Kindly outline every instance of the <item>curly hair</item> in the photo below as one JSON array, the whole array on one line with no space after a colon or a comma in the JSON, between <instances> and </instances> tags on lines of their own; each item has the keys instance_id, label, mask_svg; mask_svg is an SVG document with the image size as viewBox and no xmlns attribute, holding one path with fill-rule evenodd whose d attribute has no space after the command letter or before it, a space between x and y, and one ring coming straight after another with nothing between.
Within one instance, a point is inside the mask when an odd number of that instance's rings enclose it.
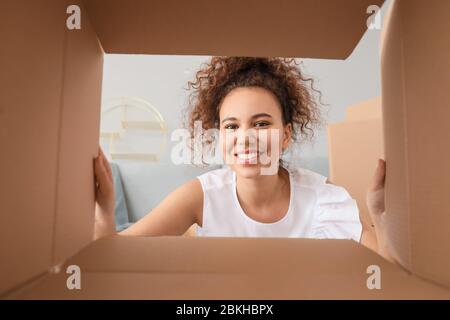
<instances>
[{"instance_id":1,"label":"curly hair","mask_svg":"<svg viewBox=\"0 0 450 320\"><path fill-rule=\"evenodd\" d=\"M292 139L296 141L297 137L310 138L314 136L314 128L321 124L321 110L313 94L321 92L313 88L314 80L304 76L298 65L297 61L293 58L268 58L246 57L226 57L216 56L211 58L210 62L202 65L195 75L195 81L189 81L187 90L194 90L189 97L189 103L184 121L192 137L194 133L194 122L201 121L204 130L215 128L219 129L219 112L221 104L226 95L232 90L239 87L261 87L273 93L281 106L283 125L292 124Z\"/></svg>"}]
</instances>

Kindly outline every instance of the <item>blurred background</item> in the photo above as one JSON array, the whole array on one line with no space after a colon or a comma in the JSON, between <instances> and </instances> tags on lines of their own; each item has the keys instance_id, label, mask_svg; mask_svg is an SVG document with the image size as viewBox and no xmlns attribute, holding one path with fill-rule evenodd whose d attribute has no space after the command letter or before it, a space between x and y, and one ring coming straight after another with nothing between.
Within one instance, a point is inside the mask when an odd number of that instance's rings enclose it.
<instances>
[{"instance_id":1,"label":"blurred background","mask_svg":"<svg viewBox=\"0 0 450 320\"><path fill-rule=\"evenodd\" d=\"M105 54L102 96L101 135L100 144L111 160L116 184L116 218L119 230L125 228L149 212L169 193L184 182L218 166L202 168L191 165L179 165L172 163L170 156L172 148L180 142L170 140L173 130L183 128L182 117L188 102L187 82L192 79L202 63L209 61L210 56L130 55ZM327 129L326 124L343 121L347 107L381 96L379 42L380 44L380 29L368 29L351 55L345 60L297 59L304 74L314 79L314 87L322 92L322 97L325 125L317 131L313 141L302 142L292 146L285 158L291 166L307 168L328 177L329 173ZM382 19L388 5L384 5L380 12Z\"/></svg>"}]
</instances>

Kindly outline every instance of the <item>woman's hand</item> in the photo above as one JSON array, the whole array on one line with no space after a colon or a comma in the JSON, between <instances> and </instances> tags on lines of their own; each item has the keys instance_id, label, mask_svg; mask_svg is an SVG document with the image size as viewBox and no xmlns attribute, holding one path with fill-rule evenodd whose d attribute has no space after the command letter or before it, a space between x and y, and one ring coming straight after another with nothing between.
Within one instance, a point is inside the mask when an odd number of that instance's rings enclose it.
<instances>
[{"instance_id":1,"label":"woman's hand","mask_svg":"<svg viewBox=\"0 0 450 320\"><path fill-rule=\"evenodd\" d=\"M380 220L385 214L385 198L384 191L386 168L386 164L384 160L378 158L378 162L371 183L367 192L367 196L366 200L370 215L373 220Z\"/></svg>"},{"instance_id":2,"label":"woman's hand","mask_svg":"<svg viewBox=\"0 0 450 320\"><path fill-rule=\"evenodd\" d=\"M395 262L395 261L388 247L386 235L385 222L386 217L385 202L385 188L386 162L382 159L378 159L378 163L373 176L371 184L367 190L366 201L370 216L371 217L377 238L378 247L377 249L378 253L391 262Z\"/></svg>"},{"instance_id":3,"label":"woman's hand","mask_svg":"<svg viewBox=\"0 0 450 320\"><path fill-rule=\"evenodd\" d=\"M99 149L99 154L94 160L95 191L96 208L95 209L95 230L94 239L97 239L101 237L115 233L115 217L114 213L115 207L115 196L113 178L111 168L100 146Z\"/></svg>"}]
</instances>

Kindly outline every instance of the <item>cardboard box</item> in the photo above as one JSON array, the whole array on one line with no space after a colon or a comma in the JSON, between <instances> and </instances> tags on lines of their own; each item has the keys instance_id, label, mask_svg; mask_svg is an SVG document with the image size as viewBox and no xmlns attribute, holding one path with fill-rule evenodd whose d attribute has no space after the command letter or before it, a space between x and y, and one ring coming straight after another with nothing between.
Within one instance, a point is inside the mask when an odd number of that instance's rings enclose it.
<instances>
[{"instance_id":1,"label":"cardboard box","mask_svg":"<svg viewBox=\"0 0 450 320\"><path fill-rule=\"evenodd\" d=\"M401 298L420 299L425 298L450 299L450 291L422 280L387 262L381 257L352 240L323 240L280 238L254 238L152 237L132 237L114 236L97 241L64 263L60 273L48 275L10 295L9 299L161 299L397 299ZM68 277L65 271L69 265L78 265L81 270L81 290L68 290L66 284ZM368 275L367 270L372 264L381 268L381 290L367 288Z\"/></svg>"},{"instance_id":2,"label":"cardboard box","mask_svg":"<svg viewBox=\"0 0 450 320\"><path fill-rule=\"evenodd\" d=\"M405 268L421 276L450 287L450 235L448 231L450 226L450 172L448 162L450 155L448 126L450 94L450 61L448 53L450 49L450 2L437 0L427 1L396 1L390 10L381 50L382 58L382 98L385 154L387 163L386 192L386 208L389 220L387 225L390 244L398 259Z\"/></svg>"},{"instance_id":3,"label":"cardboard box","mask_svg":"<svg viewBox=\"0 0 450 320\"><path fill-rule=\"evenodd\" d=\"M349 56L366 29L367 6L382 4L382 0L315 1L311 0L259 1L227 1L227 7L213 1L133 0L38 0L32 1L19 0L2 2L0 37L2 42L0 84L0 139L2 148L1 185L2 205L0 231L0 295L4 298L150 298L154 299L219 298L449 298L450 276L449 238L450 172L447 168L448 150L446 123L449 113L449 38L450 1L397 0L394 4L388 25L383 27L386 32L382 58L384 145L388 165L387 188L387 207L390 214L389 233L392 247L406 269L436 283L426 281L392 264L355 242L338 240L210 238L180 237L131 238L116 236L92 242L94 219L93 161L98 149L100 104L103 53L180 54L268 56L284 56L344 59ZM81 30L67 30L66 24L68 5L78 5L81 9ZM68 290L66 266L80 265L82 290ZM382 271L382 290L369 290L367 268L374 265Z\"/></svg>"}]
</instances>

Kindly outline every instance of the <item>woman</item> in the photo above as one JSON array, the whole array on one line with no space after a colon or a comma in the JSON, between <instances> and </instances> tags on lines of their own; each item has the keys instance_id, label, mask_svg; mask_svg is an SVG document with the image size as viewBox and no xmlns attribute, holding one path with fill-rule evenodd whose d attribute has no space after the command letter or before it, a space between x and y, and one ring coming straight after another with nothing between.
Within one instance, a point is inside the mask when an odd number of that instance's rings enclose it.
<instances>
[{"instance_id":1,"label":"woman","mask_svg":"<svg viewBox=\"0 0 450 320\"><path fill-rule=\"evenodd\" d=\"M320 122L320 110L313 97L313 93L306 83L313 80L304 78L294 59L233 57L214 57L197 73L195 82L189 82L189 88L194 88L188 122L192 134L196 122L200 121L203 130L218 129L220 150L228 167L211 171L183 184L170 194L146 216L119 234L135 236L181 235L194 223L198 224L197 234L201 236L230 236L332 238L346 238L361 242L391 260L385 248L382 232L384 215L384 186L385 164L383 160L379 160L372 184L367 193L367 202L374 226L361 226L358 208L344 188L329 183L324 176L305 169L289 169L280 157L297 138L305 138L313 134L313 127ZM100 148L99 156L95 160L96 194L96 211L95 238L116 233L114 219L114 189L110 167Z\"/></svg>"}]
</instances>

